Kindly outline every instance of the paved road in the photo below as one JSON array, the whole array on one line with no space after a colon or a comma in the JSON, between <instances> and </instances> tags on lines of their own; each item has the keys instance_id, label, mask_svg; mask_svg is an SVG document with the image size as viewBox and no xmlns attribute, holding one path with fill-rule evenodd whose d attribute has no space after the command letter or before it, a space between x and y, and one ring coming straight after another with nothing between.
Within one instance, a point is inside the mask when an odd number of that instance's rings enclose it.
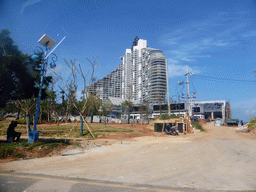
<instances>
[{"instance_id":1,"label":"paved road","mask_svg":"<svg viewBox=\"0 0 256 192\"><path fill-rule=\"evenodd\" d=\"M13 171L20 173L40 174L73 178L79 178L112 182L158 186L162 186L178 188L192 188L206 190L256 190L256 140L234 132L236 131L228 127L215 127L211 125L207 125L208 132L190 135L175 137L168 136L164 137L145 137L137 138L132 141L121 142L114 145L96 148L87 151L83 154L71 156L61 156L12 162L3 164L0 164L0 171Z\"/></svg>"},{"instance_id":2,"label":"paved road","mask_svg":"<svg viewBox=\"0 0 256 192\"><path fill-rule=\"evenodd\" d=\"M158 187L147 185L125 185L122 183L115 183L94 181L85 179L73 179L62 177L27 174L9 173L2 173L0 176L0 192L36 192L34 191L42 192L52 192L50 191L59 192L79 192L83 191L90 192L134 192L144 192L142 191L149 192L175 192L184 191L189 192L193 191L198 192L201 190L189 189L183 189L173 188L173 189L165 187Z\"/></svg>"}]
</instances>

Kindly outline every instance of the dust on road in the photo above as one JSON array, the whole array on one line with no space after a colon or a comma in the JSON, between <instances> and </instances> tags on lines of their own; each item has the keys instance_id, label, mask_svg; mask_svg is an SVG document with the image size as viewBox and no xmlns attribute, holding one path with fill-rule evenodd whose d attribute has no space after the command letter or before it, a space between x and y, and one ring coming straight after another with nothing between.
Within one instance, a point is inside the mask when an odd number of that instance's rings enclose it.
<instances>
[{"instance_id":1,"label":"dust on road","mask_svg":"<svg viewBox=\"0 0 256 192\"><path fill-rule=\"evenodd\" d=\"M208 129L206 133L199 133L184 135L177 137L169 136L165 135L140 137L118 141L112 145L95 148L88 150L83 154L72 156L59 156L12 162L0 164L1 171L8 171L12 170L18 172L61 176L128 183L131 184L145 184L176 187L184 187L201 189L238 190L256 190L256 142L255 137L237 133L235 129L228 127L216 127L211 124L205 124L204 128Z\"/></svg>"}]
</instances>

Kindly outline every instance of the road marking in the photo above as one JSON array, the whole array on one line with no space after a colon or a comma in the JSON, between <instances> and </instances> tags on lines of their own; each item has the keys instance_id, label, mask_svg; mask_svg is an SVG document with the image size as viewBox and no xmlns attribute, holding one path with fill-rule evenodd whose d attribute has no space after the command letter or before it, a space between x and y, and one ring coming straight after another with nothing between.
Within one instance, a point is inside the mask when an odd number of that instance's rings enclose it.
<instances>
[{"instance_id":1,"label":"road marking","mask_svg":"<svg viewBox=\"0 0 256 192\"><path fill-rule=\"evenodd\" d=\"M31 175L16 175L5 173L0 173L0 176L9 176L21 178L28 178L33 179L48 180L53 181L53 180L62 182L77 183L91 185L104 186L109 187L122 188L131 189L140 190L149 191L166 192L182 192L177 190L161 189L153 188L143 187L129 186L118 184L99 183L97 182L81 181L73 180L69 180L58 178L49 178L41 176ZM66 178L69 179L71 178Z\"/></svg>"}]
</instances>

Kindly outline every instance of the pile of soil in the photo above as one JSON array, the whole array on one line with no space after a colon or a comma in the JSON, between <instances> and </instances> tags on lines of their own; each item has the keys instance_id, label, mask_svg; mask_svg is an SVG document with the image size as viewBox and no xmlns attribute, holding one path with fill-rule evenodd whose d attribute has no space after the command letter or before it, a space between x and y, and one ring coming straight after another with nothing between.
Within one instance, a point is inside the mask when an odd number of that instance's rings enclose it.
<instances>
[{"instance_id":1,"label":"pile of soil","mask_svg":"<svg viewBox=\"0 0 256 192\"><path fill-rule=\"evenodd\" d=\"M252 128L254 129L251 129L249 133L251 134L249 135L255 135L256 137L256 128Z\"/></svg>"}]
</instances>

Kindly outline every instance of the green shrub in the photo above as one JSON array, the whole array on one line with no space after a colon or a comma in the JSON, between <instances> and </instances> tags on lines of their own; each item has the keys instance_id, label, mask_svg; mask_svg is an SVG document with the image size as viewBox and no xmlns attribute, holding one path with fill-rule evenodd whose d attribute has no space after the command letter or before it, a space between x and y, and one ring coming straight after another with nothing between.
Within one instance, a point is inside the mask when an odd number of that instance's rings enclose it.
<instances>
[{"instance_id":1,"label":"green shrub","mask_svg":"<svg viewBox=\"0 0 256 192\"><path fill-rule=\"evenodd\" d=\"M256 116L255 118L251 120L248 124L248 128L249 130L254 128L255 126L256 128Z\"/></svg>"},{"instance_id":2,"label":"green shrub","mask_svg":"<svg viewBox=\"0 0 256 192\"><path fill-rule=\"evenodd\" d=\"M192 126L197 129L198 129L203 132L206 130L198 123L193 121L192 122Z\"/></svg>"},{"instance_id":3,"label":"green shrub","mask_svg":"<svg viewBox=\"0 0 256 192\"><path fill-rule=\"evenodd\" d=\"M42 148L44 148L46 145L49 149L53 149L60 146L60 145L64 146L71 145L71 144L68 140L68 142L61 141L51 140L39 140L37 141L32 144L30 144L27 146L27 150L30 150L41 147Z\"/></svg>"},{"instance_id":4,"label":"green shrub","mask_svg":"<svg viewBox=\"0 0 256 192\"><path fill-rule=\"evenodd\" d=\"M42 120L41 123L55 123L55 120L48 120L50 121L46 120Z\"/></svg>"},{"instance_id":5,"label":"green shrub","mask_svg":"<svg viewBox=\"0 0 256 192\"><path fill-rule=\"evenodd\" d=\"M178 118L181 116L177 116L173 114L169 115L167 114L163 114L159 116L158 119L162 120L166 120L172 118Z\"/></svg>"},{"instance_id":6,"label":"green shrub","mask_svg":"<svg viewBox=\"0 0 256 192\"><path fill-rule=\"evenodd\" d=\"M16 124L27 124L27 120L25 119L19 119L14 121L18 123ZM30 122L31 126L33 123L33 121L31 119Z\"/></svg>"},{"instance_id":7,"label":"green shrub","mask_svg":"<svg viewBox=\"0 0 256 192\"><path fill-rule=\"evenodd\" d=\"M18 119L20 120L16 120L14 121L18 124L26 124L27 120L26 122L26 119Z\"/></svg>"},{"instance_id":8,"label":"green shrub","mask_svg":"<svg viewBox=\"0 0 256 192\"><path fill-rule=\"evenodd\" d=\"M12 155L14 150L11 148L7 148L5 149L0 149L0 158L3 159L7 157L8 156Z\"/></svg>"},{"instance_id":9,"label":"green shrub","mask_svg":"<svg viewBox=\"0 0 256 192\"><path fill-rule=\"evenodd\" d=\"M41 148L48 147L48 149L49 153L52 149L57 148L60 146L74 145L79 146L80 144L81 143L67 141L63 140L51 140L45 139L47 140L39 140L30 145L27 141L28 140L23 140L19 142L5 143L1 143L0 148L0 159L4 159L8 157L9 156L17 158L22 158L26 156L22 153L18 152L18 151L22 150L22 151L35 149L36 148Z\"/></svg>"}]
</instances>

